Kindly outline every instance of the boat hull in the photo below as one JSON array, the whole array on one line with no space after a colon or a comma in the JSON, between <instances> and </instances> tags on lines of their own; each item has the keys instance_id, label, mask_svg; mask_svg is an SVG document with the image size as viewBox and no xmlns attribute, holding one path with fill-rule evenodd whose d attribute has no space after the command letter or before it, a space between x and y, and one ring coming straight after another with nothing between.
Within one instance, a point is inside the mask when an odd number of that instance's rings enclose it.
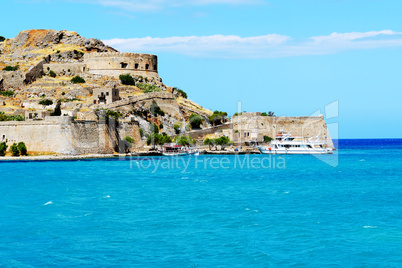
<instances>
[{"instance_id":1,"label":"boat hull","mask_svg":"<svg viewBox=\"0 0 402 268\"><path fill-rule=\"evenodd\" d=\"M162 155L165 156L185 156L189 154L186 152L176 153L176 152L174 153L162 152Z\"/></svg>"},{"instance_id":2,"label":"boat hull","mask_svg":"<svg viewBox=\"0 0 402 268\"><path fill-rule=\"evenodd\" d=\"M331 154L333 153L331 149L295 149L291 148L286 150L287 149L272 149L270 150L266 148L258 148L261 153L264 154Z\"/></svg>"}]
</instances>

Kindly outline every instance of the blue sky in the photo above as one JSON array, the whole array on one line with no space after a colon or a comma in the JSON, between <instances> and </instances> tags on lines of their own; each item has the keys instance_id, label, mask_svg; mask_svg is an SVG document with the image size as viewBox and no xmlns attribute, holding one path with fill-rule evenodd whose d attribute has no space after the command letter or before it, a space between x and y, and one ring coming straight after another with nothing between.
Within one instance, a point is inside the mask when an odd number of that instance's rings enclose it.
<instances>
[{"instance_id":1,"label":"blue sky","mask_svg":"<svg viewBox=\"0 0 402 268\"><path fill-rule=\"evenodd\" d=\"M402 138L402 112L400 103L402 99L402 20L400 15L402 1L390 0L225 0L151 0L121 0L115 1L103 0L65 1L43 0L5 1L1 4L3 22L0 27L0 35L10 38L27 29L64 29L76 31L82 36L98 38L121 51L153 53L159 56L159 73L166 85L179 87L187 92L190 99L212 110L222 110L232 114L236 112L238 100L242 102L242 111L274 111L276 115L298 116L311 114L335 101L339 101L339 117L330 119L329 123L339 123L339 138Z\"/></svg>"}]
</instances>

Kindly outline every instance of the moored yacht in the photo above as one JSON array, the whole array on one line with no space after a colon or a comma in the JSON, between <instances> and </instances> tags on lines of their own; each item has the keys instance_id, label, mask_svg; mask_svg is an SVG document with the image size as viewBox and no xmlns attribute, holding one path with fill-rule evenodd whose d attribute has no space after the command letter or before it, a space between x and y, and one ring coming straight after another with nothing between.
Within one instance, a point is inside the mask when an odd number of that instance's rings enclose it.
<instances>
[{"instance_id":1,"label":"moored yacht","mask_svg":"<svg viewBox=\"0 0 402 268\"><path fill-rule=\"evenodd\" d=\"M282 130L278 134L275 140L272 140L268 146L262 146L258 148L262 154L333 154L332 148L329 147L326 142L321 140L318 135L310 138L298 137L291 135L291 132L287 133Z\"/></svg>"}]
</instances>

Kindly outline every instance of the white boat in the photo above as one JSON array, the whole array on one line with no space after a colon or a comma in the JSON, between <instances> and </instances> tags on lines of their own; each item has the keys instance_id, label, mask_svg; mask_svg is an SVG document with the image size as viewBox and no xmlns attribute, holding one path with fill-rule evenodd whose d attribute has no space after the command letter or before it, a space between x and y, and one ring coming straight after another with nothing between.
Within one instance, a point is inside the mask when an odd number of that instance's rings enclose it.
<instances>
[{"instance_id":1,"label":"white boat","mask_svg":"<svg viewBox=\"0 0 402 268\"><path fill-rule=\"evenodd\" d=\"M175 144L166 144L163 146L162 155L165 156L183 156L188 155L188 153L181 145Z\"/></svg>"},{"instance_id":2,"label":"white boat","mask_svg":"<svg viewBox=\"0 0 402 268\"><path fill-rule=\"evenodd\" d=\"M271 143L267 146L258 147L258 148L262 154L332 154L333 152L332 148L329 147L326 142L321 140L319 137L320 134L314 137L308 138L292 136L291 133L287 133L282 130L276 137L276 139L270 142Z\"/></svg>"}]
</instances>

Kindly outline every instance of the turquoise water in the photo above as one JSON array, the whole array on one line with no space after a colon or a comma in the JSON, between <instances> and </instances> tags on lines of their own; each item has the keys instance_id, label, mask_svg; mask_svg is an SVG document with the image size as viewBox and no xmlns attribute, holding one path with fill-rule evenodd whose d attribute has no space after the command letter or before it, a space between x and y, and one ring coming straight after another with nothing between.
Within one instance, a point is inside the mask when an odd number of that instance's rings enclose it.
<instances>
[{"instance_id":1,"label":"turquoise water","mask_svg":"<svg viewBox=\"0 0 402 268\"><path fill-rule=\"evenodd\" d=\"M311 156L278 156L271 158L265 155L243 156L207 156L174 158L148 157L130 159L42 162L0 162L0 266L14 267L69 266L214 267L402 267L402 140L341 140L337 154L324 156L321 160Z\"/></svg>"}]
</instances>

